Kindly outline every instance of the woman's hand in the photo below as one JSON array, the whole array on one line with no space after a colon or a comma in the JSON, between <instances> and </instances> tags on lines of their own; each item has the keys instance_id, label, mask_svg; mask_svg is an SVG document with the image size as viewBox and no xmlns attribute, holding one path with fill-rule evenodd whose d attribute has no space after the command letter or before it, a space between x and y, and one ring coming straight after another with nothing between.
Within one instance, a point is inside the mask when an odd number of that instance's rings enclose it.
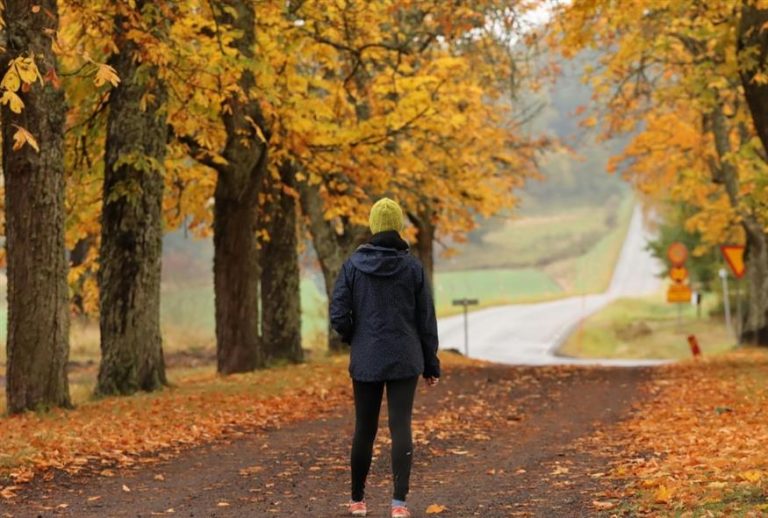
<instances>
[{"instance_id":1,"label":"woman's hand","mask_svg":"<svg viewBox=\"0 0 768 518\"><path fill-rule=\"evenodd\" d=\"M439 378L435 377L429 377L425 378L425 384L430 387L437 385L439 381Z\"/></svg>"}]
</instances>

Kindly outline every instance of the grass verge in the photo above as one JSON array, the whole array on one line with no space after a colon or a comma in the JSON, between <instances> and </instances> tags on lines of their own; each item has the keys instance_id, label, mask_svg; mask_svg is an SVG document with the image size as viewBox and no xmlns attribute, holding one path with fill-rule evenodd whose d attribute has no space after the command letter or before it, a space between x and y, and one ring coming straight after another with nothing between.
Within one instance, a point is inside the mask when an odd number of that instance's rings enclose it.
<instances>
[{"instance_id":1,"label":"grass verge","mask_svg":"<svg viewBox=\"0 0 768 518\"><path fill-rule=\"evenodd\" d=\"M682 317L678 325L677 307L664 301L659 294L651 297L620 299L611 303L602 310L584 321L561 347L558 353L569 356L591 358L683 359L691 356L686 336L692 334L696 335L705 356L729 350L734 346L734 339L721 320L708 317L696 318L695 309L687 304L680 308ZM703 308L703 314L707 313L707 308Z\"/></svg>"}]
</instances>

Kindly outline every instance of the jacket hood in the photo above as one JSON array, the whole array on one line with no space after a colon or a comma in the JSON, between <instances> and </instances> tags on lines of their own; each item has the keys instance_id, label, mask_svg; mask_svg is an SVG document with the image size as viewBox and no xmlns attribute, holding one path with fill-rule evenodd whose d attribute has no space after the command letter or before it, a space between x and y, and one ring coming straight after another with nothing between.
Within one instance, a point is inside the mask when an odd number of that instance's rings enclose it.
<instances>
[{"instance_id":1,"label":"jacket hood","mask_svg":"<svg viewBox=\"0 0 768 518\"><path fill-rule=\"evenodd\" d=\"M403 250L369 244L364 244L357 249L351 257L351 261L354 267L367 274L383 277L387 277L399 274L400 272L408 267L410 254L407 249Z\"/></svg>"}]
</instances>

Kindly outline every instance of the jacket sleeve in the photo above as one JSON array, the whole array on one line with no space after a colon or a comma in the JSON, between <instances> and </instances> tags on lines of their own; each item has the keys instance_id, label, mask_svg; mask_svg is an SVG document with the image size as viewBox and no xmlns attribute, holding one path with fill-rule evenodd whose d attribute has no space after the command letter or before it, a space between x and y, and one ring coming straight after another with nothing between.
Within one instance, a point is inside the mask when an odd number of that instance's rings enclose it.
<instances>
[{"instance_id":1,"label":"jacket sleeve","mask_svg":"<svg viewBox=\"0 0 768 518\"><path fill-rule=\"evenodd\" d=\"M430 284L424 273L423 267L419 264L418 268L417 299L417 320L425 366L424 373L424 377L440 377L440 363L437 355L438 347L438 336L436 316L432 293Z\"/></svg>"},{"instance_id":2,"label":"jacket sleeve","mask_svg":"<svg viewBox=\"0 0 768 518\"><path fill-rule=\"evenodd\" d=\"M345 263L342 268L337 278L332 295L329 312L332 327L341 337L343 342L350 344L354 330L354 322L352 312L352 295L351 286L348 269L348 263Z\"/></svg>"}]
</instances>

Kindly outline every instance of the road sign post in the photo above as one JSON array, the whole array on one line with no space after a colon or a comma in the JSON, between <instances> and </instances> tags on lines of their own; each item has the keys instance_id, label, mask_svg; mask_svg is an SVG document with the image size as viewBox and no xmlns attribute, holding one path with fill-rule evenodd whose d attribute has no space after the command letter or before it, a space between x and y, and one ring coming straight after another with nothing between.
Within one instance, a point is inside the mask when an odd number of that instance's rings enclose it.
<instances>
[{"instance_id":1,"label":"road sign post","mask_svg":"<svg viewBox=\"0 0 768 518\"><path fill-rule=\"evenodd\" d=\"M680 325L682 309L679 304L686 303L690 303L692 298L692 291L690 286L687 282L689 276L689 272L685 266L688 256L688 251L685 245L679 242L674 242L669 247L667 251L667 257L670 263L669 276L673 282L668 288L667 297L668 303L678 303L678 326Z\"/></svg>"},{"instance_id":2,"label":"road sign post","mask_svg":"<svg viewBox=\"0 0 768 518\"><path fill-rule=\"evenodd\" d=\"M745 246L741 245L722 245L720 248L722 256L729 267L734 277L736 298L737 321L735 326L732 324L730 312L730 304L727 287L727 282L728 272L724 268L720 270L720 276L723 280L723 292L727 326L735 334L738 345L741 345L741 332L743 320L742 311L742 305L740 289L740 281L746 273L746 265L744 258Z\"/></svg>"},{"instance_id":3,"label":"road sign post","mask_svg":"<svg viewBox=\"0 0 768 518\"><path fill-rule=\"evenodd\" d=\"M729 293L728 288L728 271L724 268L719 269L719 275L722 280L723 290L724 311L725 315L726 325L728 330L733 333L734 332L731 320L730 301Z\"/></svg>"},{"instance_id":4,"label":"road sign post","mask_svg":"<svg viewBox=\"0 0 768 518\"><path fill-rule=\"evenodd\" d=\"M479 305L479 299L472 299L464 298L460 299L453 300L452 304L455 306L463 306L464 320L464 344L465 356L469 357L468 336L468 307L471 305Z\"/></svg>"}]
</instances>

